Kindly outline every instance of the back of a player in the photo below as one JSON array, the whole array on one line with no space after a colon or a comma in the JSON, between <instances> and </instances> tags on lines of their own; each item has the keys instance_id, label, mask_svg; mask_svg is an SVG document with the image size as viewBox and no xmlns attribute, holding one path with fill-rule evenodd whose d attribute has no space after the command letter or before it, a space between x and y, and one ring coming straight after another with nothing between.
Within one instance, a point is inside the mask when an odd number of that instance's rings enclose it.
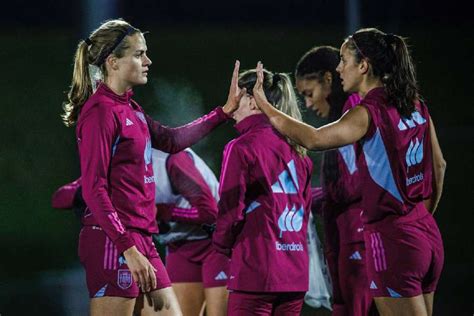
<instances>
[{"instance_id":1,"label":"back of a player","mask_svg":"<svg viewBox=\"0 0 474 316\"><path fill-rule=\"evenodd\" d=\"M432 159L428 109L423 103L418 103L415 110L410 117L402 117L395 107L388 105L384 89L372 89L362 101L362 105L368 110L371 120L369 129L362 143L365 161L361 163L363 167L363 198L365 227L364 236L367 247L368 269L370 288L374 297L412 297L433 292L439 279L444 259L442 240L437 226L431 214L427 211L423 201L430 198L432 191Z\"/></svg>"}]
</instances>

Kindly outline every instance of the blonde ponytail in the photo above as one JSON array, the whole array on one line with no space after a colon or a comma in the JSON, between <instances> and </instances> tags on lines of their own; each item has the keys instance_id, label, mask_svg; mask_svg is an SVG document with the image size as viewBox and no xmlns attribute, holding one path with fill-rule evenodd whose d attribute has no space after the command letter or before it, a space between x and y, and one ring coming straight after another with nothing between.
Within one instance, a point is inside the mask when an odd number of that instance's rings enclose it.
<instances>
[{"instance_id":1,"label":"blonde ponytail","mask_svg":"<svg viewBox=\"0 0 474 316\"><path fill-rule=\"evenodd\" d=\"M287 74L281 73L272 73L264 69L264 79L263 88L268 101L276 108L286 114L302 122L302 116L298 106L296 95L290 78ZM239 76L239 88L246 88L247 92L251 94L256 81L256 70L249 70L242 72ZM295 149L300 156L305 156L307 151L305 148L299 145L289 138L286 137L287 142Z\"/></svg>"}]
</instances>

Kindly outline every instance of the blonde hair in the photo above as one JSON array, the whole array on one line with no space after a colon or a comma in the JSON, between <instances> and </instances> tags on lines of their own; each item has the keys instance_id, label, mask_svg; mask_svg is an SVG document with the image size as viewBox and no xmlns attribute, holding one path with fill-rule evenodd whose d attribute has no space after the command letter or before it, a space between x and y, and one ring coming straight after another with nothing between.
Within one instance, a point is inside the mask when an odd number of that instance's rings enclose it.
<instances>
[{"instance_id":1,"label":"blonde hair","mask_svg":"<svg viewBox=\"0 0 474 316\"><path fill-rule=\"evenodd\" d=\"M281 73L272 73L264 69L264 77L263 88L268 101L277 109L290 116L302 122L302 116L298 104L295 92L290 78L287 74ZM240 88L246 88L247 92L251 94L257 78L255 70L249 70L242 72L239 76L239 80L238 84ZM286 138L287 141L300 156L305 156L307 152L305 148L287 137Z\"/></svg>"},{"instance_id":2,"label":"blonde hair","mask_svg":"<svg viewBox=\"0 0 474 316\"><path fill-rule=\"evenodd\" d=\"M105 21L100 27L93 31L87 40L81 40L77 47L74 60L74 67L71 85L67 96L67 100L63 105L64 112L61 116L65 125L69 127L74 125L78 118L82 106L93 93L93 89L91 79L91 75L89 69L89 65L93 65L100 68L105 77L107 74L104 64L105 59L111 54L120 58L129 46L127 40L123 40L127 37L141 32L139 29L135 28L125 21L121 19Z\"/></svg>"}]
</instances>

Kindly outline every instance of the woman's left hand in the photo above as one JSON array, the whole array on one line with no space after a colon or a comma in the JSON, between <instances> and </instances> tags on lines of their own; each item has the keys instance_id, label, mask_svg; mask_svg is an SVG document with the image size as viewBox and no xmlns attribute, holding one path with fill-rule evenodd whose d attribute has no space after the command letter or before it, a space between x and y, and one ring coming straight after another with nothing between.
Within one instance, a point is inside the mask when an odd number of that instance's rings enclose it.
<instances>
[{"instance_id":1,"label":"woman's left hand","mask_svg":"<svg viewBox=\"0 0 474 316\"><path fill-rule=\"evenodd\" d=\"M245 93L246 93L246 89L240 89L238 85L238 79L240 63L238 60L236 60L233 73L231 82L227 101L222 110L228 115L230 115L237 110L239 106L240 100Z\"/></svg>"}]
</instances>

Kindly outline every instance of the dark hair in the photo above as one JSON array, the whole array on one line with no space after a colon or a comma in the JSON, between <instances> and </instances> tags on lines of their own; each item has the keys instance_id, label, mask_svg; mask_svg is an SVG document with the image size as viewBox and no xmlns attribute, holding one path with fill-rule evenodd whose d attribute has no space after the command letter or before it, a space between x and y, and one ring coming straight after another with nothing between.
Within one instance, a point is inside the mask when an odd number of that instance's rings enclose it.
<instances>
[{"instance_id":1,"label":"dark hair","mask_svg":"<svg viewBox=\"0 0 474 316\"><path fill-rule=\"evenodd\" d=\"M282 73L273 73L264 69L264 78L263 87L266 98L274 107L286 114L302 122L302 116L298 106L296 97L290 77L286 74ZM257 79L256 71L253 69L242 72L239 76L238 86L241 88L246 88L248 94L253 95L253 88ZM287 142L302 156L306 155L306 149L287 137L286 138Z\"/></svg>"},{"instance_id":2,"label":"dark hair","mask_svg":"<svg viewBox=\"0 0 474 316\"><path fill-rule=\"evenodd\" d=\"M330 106L328 122L333 122L341 117L344 104L349 95L343 91L340 76L336 69L340 61L340 55L339 50L334 47L328 46L315 46L303 55L296 65L295 74L296 80L316 80L321 83L324 78L324 73L329 72L332 76L332 82L330 95L328 97L328 102ZM327 188L329 184L338 180L340 174L339 171L337 156L337 149L323 152L323 157L321 179L323 186Z\"/></svg>"},{"instance_id":3,"label":"dark hair","mask_svg":"<svg viewBox=\"0 0 474 316\"><path fill-rule=\"evenodd\" d=\"M407 45L404 39L400 36L392 34L387 34L375 28L360 29L355 33L347 38L345 42L347 46L355 55L357 62L366 59L371 66L372 75L379 78L383 83L388 96L388 101L395 106L400 114L405 117L409 117L415 109L415 105L416 101L421 99L417 82L415 68Z\"/></svg>"},{"instance_id":4,"label":"dark hair","mask_svg":"<svg viewBox=\"0 0 474 316\"><path fill-rule=\"evenodd\" d=\"M120 19L106 21L98 28L92 32L90 36L85 40L81 40L77 47L74 62L74 67L71 86L68 95L68 100L63 104L64 113L62 116L63 121L66 126L73 126L76 122L80 111L83 105L93 93L92 85L88 65L94 65L100 68L105 77L107 74L104 62L108 55L112 54L120 58L129 46L128 41L124 39L128 36L131 36L137 33L142 33L139 29L133 27L128 23Z\"/></svg>"}]
</instances>

